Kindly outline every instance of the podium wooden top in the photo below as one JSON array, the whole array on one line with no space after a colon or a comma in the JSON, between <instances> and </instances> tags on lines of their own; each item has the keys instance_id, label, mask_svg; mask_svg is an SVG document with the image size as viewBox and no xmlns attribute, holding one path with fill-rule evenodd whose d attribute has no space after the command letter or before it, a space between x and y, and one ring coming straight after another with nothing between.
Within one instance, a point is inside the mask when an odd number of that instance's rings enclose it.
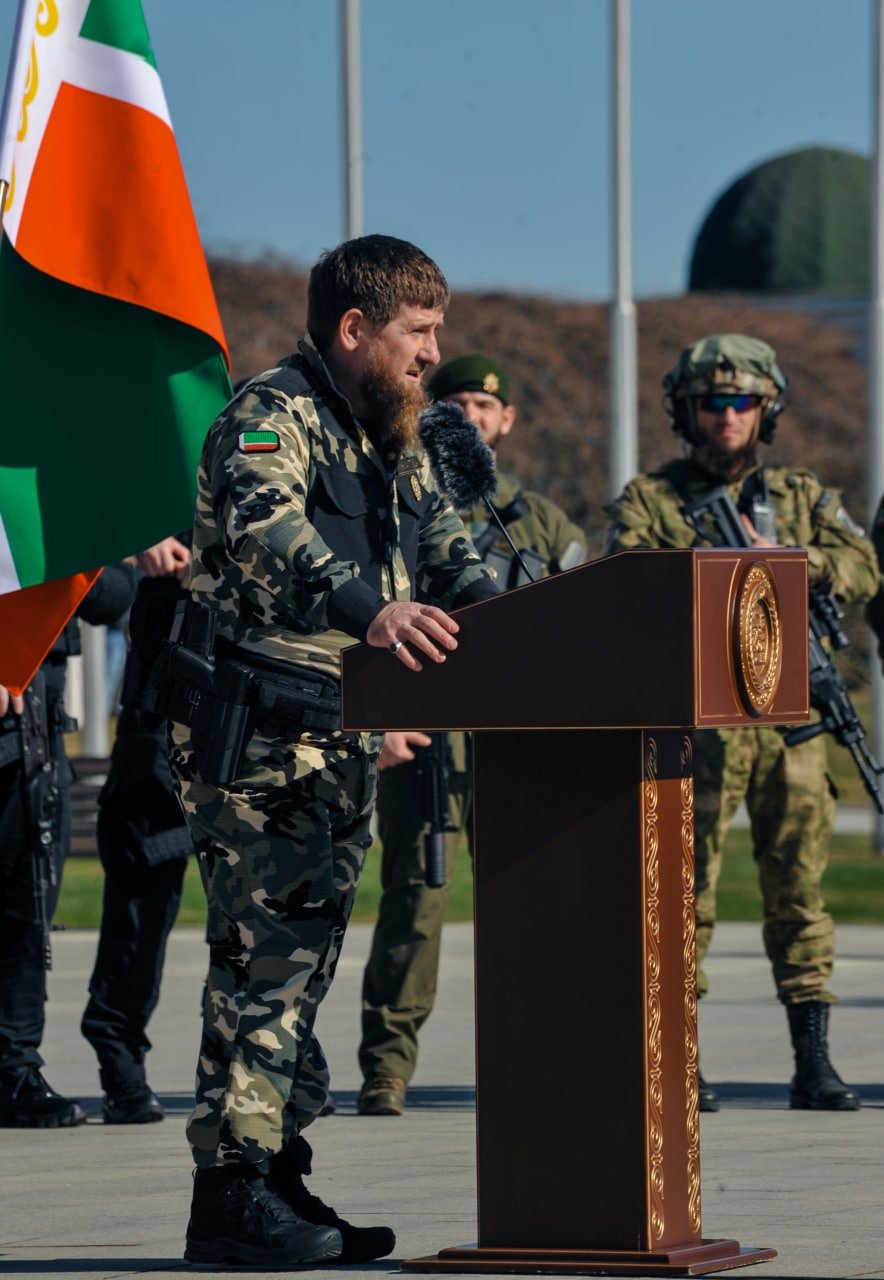
<instances>
[{"instance_id":1,"label":"podium wooden top","mask_svg":"<svg viewBox=\"0 0 884 1280\"><path fill-rule=\"evenodd\" d=\"M728 549L638 550L623 552L457 610L459 649L440 667L425 661L423 671L414 674L385 651L357 644L342 653L342 724L348 730L455 729L679 728L794 723L808 720L808 588L806 552L797 548L761 550ZM763 660L773 640L780 649L781 669L770 703L759 712L746 693L746 666ZM772 585L760 626L744 621L748 573L759 564L750 582L762 577ZM773 638L764 620L773 611Z\"/></svg>"}]
</instances>

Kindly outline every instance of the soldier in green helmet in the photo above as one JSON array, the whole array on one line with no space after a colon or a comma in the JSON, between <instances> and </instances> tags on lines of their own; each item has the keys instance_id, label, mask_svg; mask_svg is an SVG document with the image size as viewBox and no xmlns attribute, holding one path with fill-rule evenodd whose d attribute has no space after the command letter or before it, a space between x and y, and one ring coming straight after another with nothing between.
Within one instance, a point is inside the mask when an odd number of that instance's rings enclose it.
<instances>
[{"instance_id":1,"label":"soldier in green helmet","mask_svg":"<svg viewBox=\"0 0 884 1280\"><path fill-rule=\"evenodd\" d=\"M399 1115L405 1110L406 1089L417 1064L419 1030L431 1012L435 999L442 925L455 858L467 825L471 796L467 737L462 733L449 733L448 809L451 829L445 837L446 886L427 887L423 840L427 826L422 800L422 785L414 748L429 745L427 734L388 732L379 761L378 825L382 846L382 898L363 984L362 1027L359 1061L364 1080L357 1103L361 1115ZM557 505L539 494L524 489L512 475L499 472L494 504L533 579L580 564L588 555L584 534ZM482 354L472 354L449 360L434 373L427 386L435 399L457 401L489 446L496 450L513 428L517 415L506 370ZM498 585L507 590L529 580L484 506L462 516L485 563L496 571Z\"/></svg>"},{"instance_id":2,"label":"soldier in green helmet","mask_svg":"<svg viewBox=\"0 0 884 1280\"><path fill-rule=\"evenodd\" d=\"M796 1063L789 1103L795 1109L856 1110L860 1104L857 1093L844 1084L828 1059L828 1007L837 999L827 990L834 962L834 927L821 893L835 811L822 735L790 748L778 728L765 726L701 731L694 734L696 905L699 996L708 991L703 965L715 925L715 899L725 835L741 800L747 805L764 909L763 937L779 998L786 1007ZM845 511L839 492L826 487L808 469L765 466L759 445L772 442L788 385L770 345L742 334L709 335L686 348L664 380L664 405L685 448L685 455L631 481L608 509L612 522L606 550L707 545L681 511L686 504L723 485L728 489L754 546L790 545L807 548L810 582L825 582L843 603L866 602L878 587L878 573L873 546ZM701 1078L700 1110L718 1110L716 1094Z\"/></svg>"}]
</instances>

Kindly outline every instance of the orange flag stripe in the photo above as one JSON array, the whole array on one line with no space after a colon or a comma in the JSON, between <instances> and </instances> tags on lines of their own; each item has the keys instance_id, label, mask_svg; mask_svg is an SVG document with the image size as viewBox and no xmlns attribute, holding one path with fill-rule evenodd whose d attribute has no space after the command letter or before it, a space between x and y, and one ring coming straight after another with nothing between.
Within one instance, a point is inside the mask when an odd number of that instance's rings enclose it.
<instances>
[{"instance_id":1,"label":"orange flag stripe","mask_svg":"<svg viewBox=\"0 0 884 1280\"><path fill-rule=\"evenodd\" d=\"M171 317L211 335L227 356L225 338L173 134L164 121L128 103L62 83L32 172L15 248L36 268L76 286L141 306Z\"/></svg>"},{"instance_id":2,"label":"orange flag stripe","mask_svg":"<svg viewBox=\"0 0 884 1280\"><path fill-rule=\"evenodd\" d=\"M102 570L96 570L40 584L0 596L0 634L3 638L0 654L0 683L16 694L24 691L56 639Z\"/></svg>"}]
</instances>

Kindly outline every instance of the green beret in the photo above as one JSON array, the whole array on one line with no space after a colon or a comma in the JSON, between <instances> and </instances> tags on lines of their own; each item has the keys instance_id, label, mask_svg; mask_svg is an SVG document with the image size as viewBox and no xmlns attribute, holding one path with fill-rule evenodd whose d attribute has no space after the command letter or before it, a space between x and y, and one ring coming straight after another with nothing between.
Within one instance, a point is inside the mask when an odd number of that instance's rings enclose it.
<instances>
[{"instance_id":1,"label":"green beret","mask_svg":"<svg viewBox=\"0 0 884 1280\"><path fill-rule=\"evenodd\" d=\"M462 391L476 391L494 395L505 404L509 403L509 382L507 374L500 366L481 354L471 354L452 359L441 365L428 381L428 389L435 399L440 400Z\"/></svg>"}]
</instances>

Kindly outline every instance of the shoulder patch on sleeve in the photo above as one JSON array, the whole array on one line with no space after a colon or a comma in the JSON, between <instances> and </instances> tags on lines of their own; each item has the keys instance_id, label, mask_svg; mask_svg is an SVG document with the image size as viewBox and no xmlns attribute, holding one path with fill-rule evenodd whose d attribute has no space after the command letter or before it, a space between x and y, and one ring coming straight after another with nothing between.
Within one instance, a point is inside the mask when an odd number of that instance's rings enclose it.
<instances>
[{"instance_id":1,"label":"shoulder patch on sleeve","mask_svg":"<svg viewBox=\"0 0 884 1280\"><path fill-rule=\"evenodd\" d=\"M280 446L280 437L276 431L264 429L259 430L246 430L239 433L238 442L240 451L244 453L261 453L278 451Z\"/></svg>"}]
</instances>

